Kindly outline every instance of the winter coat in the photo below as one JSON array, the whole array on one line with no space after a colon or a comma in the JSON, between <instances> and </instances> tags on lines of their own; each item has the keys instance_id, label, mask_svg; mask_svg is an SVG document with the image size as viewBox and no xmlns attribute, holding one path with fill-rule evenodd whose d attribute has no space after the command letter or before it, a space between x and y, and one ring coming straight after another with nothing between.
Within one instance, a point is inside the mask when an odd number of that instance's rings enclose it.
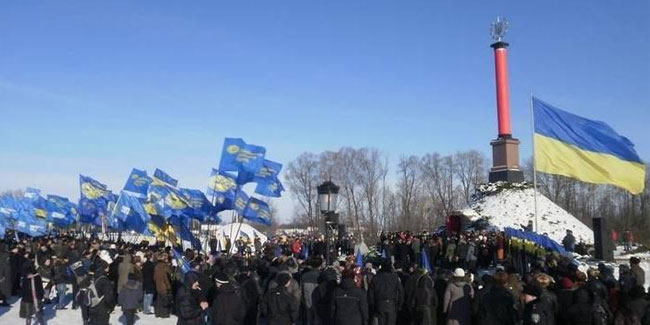
<instances>
[{"instance_id":1,"label":"winter coat","mask_svg":"<svg viewBox=\"0 0 650 325\"><path fill-rule=\"evenodd\" d=\"M198 293L186 285L182 285L176 292L176 314L178 318L177 325L204 325L203 311L200 305L199 297Z\"/></svg>"},{"instance_id":2,"label":"winter coat","mask_svg":"<svg viewBox=\"0 0 650 325\"><path fill-rule=\"evenodd\" d=\"M447 325L460 325L471 324L471 301L473 298L474 292L472 287L462 279L453 278L447 287L444 294L443 311L447 316Z\"/></svg>"},{"instance_id":3,"label":"winter coat","mask_svg":"<svg viewBox=\"0 0 650 325\"><path fill-rule=\"evenodd\" d=\"M504 287L498 285L494 285L482 296L479 305L477 318L480 325L513 325L517 324L519 317L516 309L515 308L516 304L514 295Z\"/></svg>"},{"instance_id":4,"label":"winter coat","mask_svg":"<svg viewBox=\"0 0 650 325\"><path fill-rule=\"evenodd\" d=\"M171 275L171 269L169 265L162 261L158 261L154 268L154 272L153 279L155 283L156 288L156 292L160 295L165 295L171 292L172 289L170 277Z\"/></svg>"},{"instance_id":5,"label":"winter coat","mask_svg":"<svg viewBox=\"0 0 650 325\"><path fill-rule=\"evenodd\" d=\"M4 244L0 244L0 293L5 299L11 296L12 282L12 270L10 260L10 256L5 250Z\"/></svg>"},{"instance_id":6,"label":"winter coat","mask_svg":"<svg viewBox=\"0 0 650 325\"><path fill-rule=\"evenodd\" d=\"M22 283L22 298L19 311L19 316L22 318L28 318L35 314L37 310L43 310L42 302L44 294L42 279L38 273L27 272L23 274Z\"/></svg>"},{"instance_id":7,"label":"winter coat","mask_svg":"<svg viewBox=\"0 0 650 325\"><path fill-rule=\"evenodd\" d=\"M543 306L546 307L544 313L544 317L546 317L548 324L556 324L556 317L559 311L559 307L557 297L554 293L545 288L542 289L542 293L539 298L543 302Z\"/></svg>"},{"instance_id":8,"label":"winter coat","mask_svg":"<svg viewBox=\"0 0 650 325\"><path fill-rule=\"evenodd\" d=\"M404 297L404 290L398 275L392 272L382 271L373 277L368 292L368 301L371 311L381 301L389 300L394 301L396 306L398 307L403 305Z\"/></svg>"},{"instance_id":9,"label":"winter coat","mask_svg":"<svg viewBox=\"0 0 650 325\"><path fill-rule=\"evenodd\" d=\"M67 278L66 273L67 265L62 262L64 261L57 261L53 269L54 273L53 281L57 284L62 284L67 283Z\"/></svg>"},{"instance_id":10,"label":"winter coat","mask_svg":"<svg viewBox=\"0 0 650 325\"><path fill-rule=\"evenodd\" d=\"M544 317L544 313L549 307L544 305L546 304L540 299L536 299L532 301L527 303L524 308L523 321L522 325L555 325L548 322L548 318Z\"/></svg>"},{"instance_id":11,"label":"winter coat","mask_svg":"<svg viewBox=\"0 0 650 325\"><path fill-rule=\"evenodd\" d=\"M427 273L416 273L413 277L413 292L409 294L405 304L408 306L411 311L414 325L435 325L437 322L438 296L435 290L433 281Z\"/></svg>"},{"instance_id":12,"label":"winter coat","mask_svg":"<svg viewBox=\"0 0 650 325\"><path fill-rule=\"evenodd\" d=\"M118 301L123 310L130 310L137 309L138 305L143 299L143 292L142 285L139 281L133 280L128 280L126 284L122 288L118 295Z\"/></svg>"},{"instance_id":13,"label":"winter coat","mask_svg":"<svg viewBox=\"0 0 650 325\"><path fill-rule=\"evenodd\" d=\"M645 272L639 265L635 264L631 266L631 270L632 274L636 280L636 285L640 286L644 286L645 282Z\"/></svg>"},{"instance_id":14,"label":"winter coat","mask_svg":"<svg viewBox=\"0 0 650 325\"><path fill-rule=\"evenodd\" d=\"M336 280L336 276L326 271L322 276L323 278L318 286L314 290L311 297L312 305L316 314L321 321L322 324L331 324L332 322L330 318L330 302L332 299L337 286Z\"/></svg>"},{"instance_id":15,"label":"winter coat","mask_svg":"<svg viewBox=\"0 0 650 325\"><path fill-rule=\"evenodd\" d=\"M242 298L241 298L234 285L228 283L222 285L217 290L217 294L214 299L211 312L212 314L212 325L235 325L242 324L246 313L246 306Z\"/></svg>"},{"instance_id":16,"label":"winter coat","mask_svg":"<svg viewBox=\"0 0 650 325\"><path fill-rule=\"evenodd\" d=\"M127 283L128 279L128 274L133 272L134 268L133 264L131 262L131 255L127 254L126 254L121 262L118 267L117 293L119 294L121 292L121 288Z\"/></svg>"},{"instance_id":17,"label":"winter coat","mask_svg":"<svg viewBox=\"0 0 650 325\"><path fill-rule=\"evenodd\" d=\"M156 292L156 286L154 280L154 269L155 265L152 261L148 261L143 264L142 271L142 280L143 290L145 294L152 294Z\"/></svg>"},{"instance_id":18,"label":"winter coat","mask_svg":"<svg viewBox=\"0 0 650 325\"><path fill-rule=\"evenodd\" d=\"M635 298L625 303L626 307L636 315L637 315L639 319L643 319L646 314L646 311L649 305L648 301L641 297L637 298Z\"/></svg>"},{"instance_id":19,"label":"winter coat","mask_svg":"<svg viewBox=\"0 0 650 325\"><path fill-rule=\"evenodd\" d=\"M267 322L268 325L290 325L297 321L299 311L298 304L293 296L287 292L285 287L275 287L265 294L262 300L260 308L262 314L266 316Z\"/></svg>"},{"instance_id":20,"label":"winter coat","mask_svg":"<svg viewBox=\"0 0 650 325\"><path fill-rule=\"evenodd\" d=\"M369 315L367 299L365 291L356 287L353 279L343 279L339 287L335 289L333 298L330 305L331 311L331 317L334 321L334 324L345 325L366 325L369 319Z\"/></svg>"},{"instance_id":21,"label":"winter coat","mask_svg":"<svg viewBox=\"0 0 650 325\"><path fill-rule=\"evenodd\" d=\"M318 286L318 279L320 275L320 270L310 270L307 272L302 274L300 282L301 294L301 304L307 308L312 308L312 294Z\"/></svg>"},{"instance_id":22,"label":"winter coat","mask_svg":"<svg viewBox=\"0 0 650 325\"><path fill-rule=\"evenodd\" d=\"M89 309L91 313L98 314L108 314L112 311L114 307L116 302L116 298L113 284L106 275L103 269L96 269L93 277L98 296L99 297L104 297L100 303L96 306Z\"/></svg>"}]
</instances>

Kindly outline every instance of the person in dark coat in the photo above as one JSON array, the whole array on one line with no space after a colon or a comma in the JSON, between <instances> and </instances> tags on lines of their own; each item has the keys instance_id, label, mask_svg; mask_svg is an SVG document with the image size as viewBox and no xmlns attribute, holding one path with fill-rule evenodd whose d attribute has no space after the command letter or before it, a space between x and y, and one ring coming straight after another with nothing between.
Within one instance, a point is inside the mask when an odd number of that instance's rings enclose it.
<instances>
[{"instance_id":1,"label":"person in dark coat","mask_svg":"<svg viewBox=\"0 0 650 325\"><path fill-rule=\"evenodd\" d=\"M19 313L19 316L26 319L26 325L30 325L32 317L34 315L39 325L44 324L43 319L43 306L42 302L44 295L43 283L39 274L36 270L33 259L31 255L24 263L22 267L22 296Z\"/></svg>"},{"instance_id":2,"label":"person in dark coat","mask_svg":"<svg viewBox=\"0 0 650 325\"><path fill-rule=\"evenodd\" d=\"M156 286L154 280L154 270L155 264L153 260L153 256L150 252L146 254L146 261L143 265L142 270L142 283L144 296L143 297L143 313L147 315L152 313L151 309L155 292L156 294Z\"/></svg>"},{"instance_id":3,"label":"person in dark coat","mask_svg":"<svg viewBox=\"0 0 650 325\"><path fill-rule=\"evenodd\" d=\"M176 293L176 311L178 318L177 325L195 325L204 324L204 312L208 307L207 301L200 301L200 296L201 288L199 282L199 275L195 272L188 272L185 276L182 287L181 285Z\"/></svg>"},{"instance_id":4,"label":"person in dark coat","mask_svg":"<svg viewBox=\"0 0 650 325\"><path fill-rule=\"evenodd\" d=\"M629 298L625 301L623 303L628 309L638 317L638 319L643 319L646 315L646 311L649 305L649 303L645 298L646 293L644 287L636 285L638 286L634 286L630 292Z\"/></svg>"},{"instance_id":5,"label":"person in dark coat","mask_svg":"<svg viewBox=\"0 0 650 325\"><path fill-rule=\"evenodd\" d=\"M402 283L396 273L392 273L392 264L388 259L381 266L378 274L373 277L368 292L368 300L370 309L377 318L379 325L393 325L396 323L397 311L398 306L403 306L404 294Z\"/></svg>"},{"instance_id":6,"label":"person in dark coat","mask_svg":"<svg viewBox=\"0 0 650 325\"><path fill-rule=\"evenodd\" d=\"M541 294L539 298L548 309L544 312L544 317L547 317L547 324L556 324L556 318L559 311L559 307L557 297L553 292L548 289L552 281L552 278L546 274L541 273L535 277L536 284L542 289Z\"/></svg>"},{"instance_id":7,"label":"person in dark coat","mask_svg":"<svg viewBox=\"0 0 650 325\"><path fill-rule=\"evenodd\" d=\"M261 296L261 288L259 282L259 278L256 273L254 267L250 266L247 266L237 280L240 284L240 291L243 300L246 306L246 313L244 319L244 324L252 324L254 325L258 323L258 313L259 303Z\"/></svg>"},{"instance_id":8,"label":"person in dark coat","mask_svg":"<svg viewBox=\"0 0 650 325\"><path fill-rule=\"evenodd\" d=\"M228 276L223 273L218 273L215 278L217 285L217 293L215 297L211 308L212 320L212 325L242 325L246 314L246 306L236 289L235 285L230 282Z\"/></svg>"},{"instance_id":9,"label":"person in dark coat","mask_svg":"<svg viewBox=\"0 0 650 325\"><path fill-rule=\"evenodd\" d=\"M291 276L287 273L280 272L276 277L277 286L269 290L263 297L261 304L261 312L266 318L268 325L291 325L297 321L299 311L298 304L293 295L288 293L287 289L290 284Z\"/></svg>"},{"instance_id":10,"label":"person in dark coat","mask_svg":"<svg viewBox=\"0 0 650 325\"><path fill-rule=\"evenodd\" d=\"M472 306L471 302L474 296L474 292L472 286L467 282L465 273L463 269L459 268L454 270L453 277L450 281L444 293L443 310L447 317L446 325L460 325L471 324L471 316Z\"/></svg>"},{"instance_id":11,"label":"person in dark coat","mask_svg":"<svg viewBox=\"0 0 650 325\"><path fill-rule=\"evenodd\" d=\"M413 314L413 325L433 325L437 324L437 317L438 297L434 287L434 283L426 270L420 267L413 276L414 284L413 289L413 293L409 294L409 298L406 302Z\"/></svg>"},{"instance_id":12,"label":"person in dark coat","mask_svg":"<svg viewBox=\"0 0 650 325\"><path fill-rule=\"evenodd\" d=\"M506 287L508 283L508 274L502 271L497 271L494 276L492 284L487 291L480 297L477 320L479 325L514 325L518 323L519 319L517 311L515 307L516 302L514 296Z\"/></svg>"},{"instance_id":13,"label":"person in dark coat","mask_svg":"<svg viewBox=\"0 0 650 325\"><path fill-rule=\"evenodd\" d=\"M162 253L158 256L158 260L154 268L154 274L153 278L156 288L156 296L154 308L155 316L162 318L168 318L170 315L170 311L173 300L171 278L171 268L169 265L167 260L168 256L166 253Z\"/></svg>"},{"instance_id":14,"label":"person in dark coat","mask_svg":"<svg viewBox=\"0 0 650 325\"><path fill-rule=\"evenodd\" d=\"M91 306L89 309L89 323L93 325L105 325L109 324L110 314L114 307L116 300L114 286L107 276L107 274L109 267L108 263L101 259L97 259L92 266L94 284L99 298L101 298L101 302L95 306Z\"/></svg>"},{"instance_id":15,"label":"person in dark coat","mask_svg":"<svg viewBox=\"0 0 650 325\"><path fill-rule=\"evenodd\" d=\"M343 271L341 283L335 290L333 299L330 306L331 310L331 317L334 321L334 324L343 325L364 325L368 324L369 316L368 306L366 294L363 289L357 288L354 281L355 275L354 270L348 269Z\"/></svg>"},{"instance_id":16,"label":"person in dark coat","mask_svg":"<svg viewBox=\"0 0 650 325\"><path fill-rule=\"evenodd\" d=\"M9 254L6 250L6 247L4 243L0 243L0 302L1 300L0 306L9 306L8 300L11 295L12 287L12 276L11 259Z\"/></svg>"},{"instance_id":17,"label":"person in dark coat","mask_svg":"<svg viewBox=\"0 0 650 325\"><path fill-rule=\"evenodd\" d=\"M523 298L525 303L523 317L523 325L555 325L548 323L548 318L543 316L548 307L544 303L539 297L540 297L542 293L542 289L537 285L525 285L523 291Z\"/></svg>"},{"instance_id":18,"label":"person in dark coat","mask_svg":"<svg viewBox=\"0 0 650 325\"><path fill-rule=\"evenodd\" d=\"M313 256L308 260L309 267L300 277L301 300L301 304L303 307L303 318L305 325L310 325L314 324L315 314L313 306L312 295L314 291L319 285L318 281L321 273L320 268L323 259L317 256Z\"/></svg>"},{"instance_id":19,"label":"person in dark coat","mask_svg":"<svg viewBox=\"0 0 650 325\"><path fill-rule=\"evenodd\" d=\"M560 319L563 324L588 325L592 325L596 324L593 316L594 312L593 303L589 291L583 288L575 291L573 295L573 304L567 308L565 313L560 314Z\"/></svg>"},{"instance_id":20,"label":"person in dark coat","mask_svg":"<svg viewBox=\"0 0 650 325\"><path fill-rule=\"evenodd\" d=\"M319 324L330 324L334 321L331 318L329 307L329 303L333 298L334 292L337 286L337 272L332 268L328 268L323 271L319 277L319 284L314 290L312 294L312 306Z\"/></svg>"},{"instance_id":21,"label":"person in dark coat","mask_svg":"<svg viewBox=\"0 0 650 325\"><path fill-rule=\"evenodd\" d=\"M143 298L143 293L142 284L138 280L138 276L134 273L130 273L127 277L127 282L123 286L118 296L118 302L122 309L124 316L126 320L126 325L133 325L135 322L135 316L139 305Z\"/></svg>"}]
</instances>

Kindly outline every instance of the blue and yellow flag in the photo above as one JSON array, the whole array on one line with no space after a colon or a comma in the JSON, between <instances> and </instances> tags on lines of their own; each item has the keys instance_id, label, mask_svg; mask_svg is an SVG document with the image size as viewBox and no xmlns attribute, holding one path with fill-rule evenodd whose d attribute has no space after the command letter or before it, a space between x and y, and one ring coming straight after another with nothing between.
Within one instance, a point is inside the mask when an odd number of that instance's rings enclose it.
<instances>
[{"instance_id":1,"label":"blue and yellow flag","mask_svg":"<svg viewBox=\"0 0 650 325\"><path fill-rule=\"evenodd\" d=\"M133 169L127 180L124 186L123 190L128 192L133 196L141 198L146 198L149 185L153 180L147 175L146 171L136 170L138 169Z\"/></svg>"},{"instance_id":2,"label":"blue and yellow flag","mask_svg":"<svg viewBox=\"0 0 650 325\"><path fill-rule=\"evenodd\" d=\"M212 170L209 179L209 183L206 191L207 195L212 198L216 210L221 211L232 208L235 198L237 190L237 183L235 177L229 173L213 169Z\"/></svg>"},{"instance_id":3,"label":"blue and yellow flag","mask_svg":"<svg viewBox=\"0 0 650 325\"><path fill-rule=\"evenodd\" d=\"M236 211L241 215L243 215L246 208L247 208L249 201L249 196L245 193L243 189L239 189L237 192L232 209Z\"/></svg>"},{"instance_id":4,"label":"blue and yellow flag","mask_svg":"<svg viewBox=\"0 0 650 325\"><path fill-rule=\"evenodd\" d=\"M210 215L214 212L213 206L208 200L201 190L193 189L181 188L180 190L186 200L189 204L188 208L186 208L182 214L190 218L196 219L202 222Z\"/></svg>"},{"instance_id":5,"label":"blue and yellow flag","mask_svg":"<svg viewBox=\"0 0 650 325\"><path fill-rule=\"evenodd\" d=\"M123 191L120 196L110 216L111 219L118 219L126 230L132 230L140 233L149 234L148 224L150 219L150 217L145 210L143 203L139 198L131 195L127 192Z\"/></svg>"},{"instance_id":6,"label":"blue and yellow flag","mask_svg":"<svg viewBox=\"0 0 650 325\"><path fill-rule=\"evenodd\" d=\"M177 187L178 182L177 179L172 178L172 177L165 172L157 168L154 172L153 177L155 179L163 182L173 187Z\"/></svg>"},{"instance_id":7,"label":"blue and yellow flag","mask_svg":"<svg viewBox=\"0 0 650 325\"><path fill-rule=\"evenodd\" d=\"M222 150L219 168L220 171L234 171L236 172L241 170L252 173L256 173L262 167L266 150L264 147L247 144L240 138L225 138Z\"/></svg>"},{"instance_id":8,"label":"blue and yellow flag","mask_svg":"<svg viewBox=\"0 0 650 325\"><path fill-rule=\"evenodd\" d=\"M270 208L267 203L253 197L248 200L248 203L243 213L242 214L243 218L252 222L257 223L263 224L267 226L271 226L270 216L271 218L271 213Z\"/></svg>"},{"instance_id":9,"label":"blue and yellow flag","mask_svg":"<svg viewBox=\"0 0 650 325\"><path fill-rule=\"evenodd\" d=\"M79 174L79 178L80 186L80 191L81 197L93 200L103 198L105 199L109 197L111 191L107 189L107 186L90 177Z\"/></svg>"},{"instance_id":10,"label":"blue and yellow flag","mask_svg":"<svg viewBox=\"0 0 650 325\"><path fill-rule=\"evenodd\" d=\"M67 198L55 195L47 195L47 199L48 203L47 208L47 220L61 227L65 227L70 225L77 221L77 216L76 205L68 200Z\"/></svg>"},{"instance_id":11,"label":"blue and yellow flag","mask_svg":"<svg viewBox=\"0 0 650 325\"><path fill-rule=\"evenodd\" d=\"M611 184L625 189L633 194L639 194L644 190L646 167L634 149L633 142L620 135L606 123L587 119L554 107L534 97L533 104L535 124L534 137L536 170L542 172L575 178L581 181L598 184Z\"/></svg>"}]
</instances>

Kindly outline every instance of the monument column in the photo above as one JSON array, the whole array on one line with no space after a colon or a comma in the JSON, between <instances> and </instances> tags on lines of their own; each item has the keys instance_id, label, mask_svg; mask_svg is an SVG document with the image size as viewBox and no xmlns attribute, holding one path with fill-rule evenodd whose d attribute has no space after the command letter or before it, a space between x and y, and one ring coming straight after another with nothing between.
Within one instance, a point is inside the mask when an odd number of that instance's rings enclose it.
<instances>
[{"instance_id":1,"label":"monument column","mask_svg":"<svg viewBox=\"0 0 650 325\"><path fill-rule=\"evenodd\" d=\"M507 60L507 49L509 44L502 41L508 25L507 21L497 18L496 22L492 24L491 35L496 42L490 45L494 50L495 68L497 109L498 129L498 137L490 143L493 150L493 164L489 176L489 182L503 181L517 183L524 181L523 173L519 167L519 140L512 137L510 110L508 75Z\"/></svg>"}]
</instances>

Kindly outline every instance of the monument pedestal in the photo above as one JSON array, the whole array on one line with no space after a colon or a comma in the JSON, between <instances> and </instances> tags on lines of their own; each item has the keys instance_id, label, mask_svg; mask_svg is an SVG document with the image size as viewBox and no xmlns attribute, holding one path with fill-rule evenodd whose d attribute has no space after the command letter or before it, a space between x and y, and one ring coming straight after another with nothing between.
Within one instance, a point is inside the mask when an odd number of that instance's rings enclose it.
<instances>
[{"instance_id":1,"label":"monument pedestal","mask_svg":"<svg viewBox=\"0 0 650 325\"><path fill-rule=\"evenodd\" d=\"M520 183L524 181L523 173L519 167L519 151L518 149L520 141L509 136L500 136L499 138L494 140L490 143L492 147L493 155L493 166L489 174L489 182L503 181L513 183Z\"/></svg>"}]
</instances>

